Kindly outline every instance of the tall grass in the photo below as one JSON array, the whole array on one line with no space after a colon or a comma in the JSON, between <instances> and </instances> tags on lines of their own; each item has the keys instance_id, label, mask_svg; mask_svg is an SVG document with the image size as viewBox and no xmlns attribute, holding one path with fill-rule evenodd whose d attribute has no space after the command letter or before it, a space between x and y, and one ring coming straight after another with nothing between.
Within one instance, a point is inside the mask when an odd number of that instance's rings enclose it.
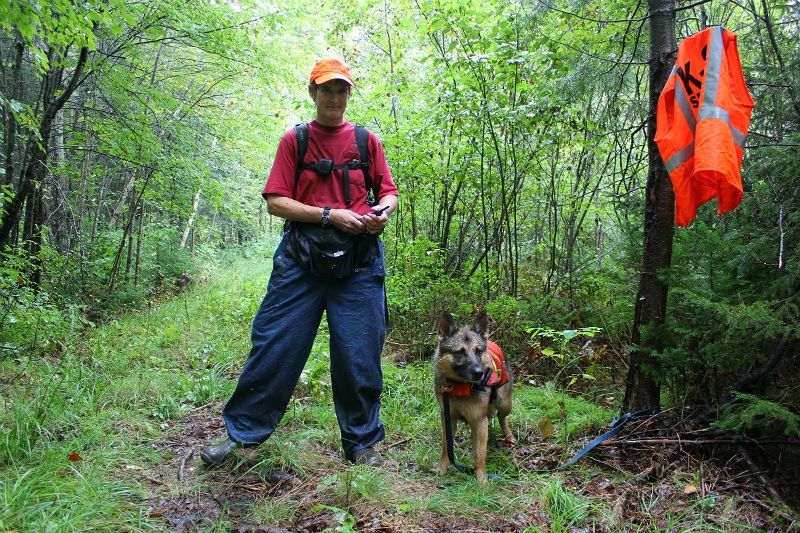
<instances>
[{"instance_id":1,"label":"tall grass","mask_svg":"<svg viewBox=\"0 0 800 533\"><path fill-rule=\"evenodd\" d=\"M270 262L266 260L275 244L266 242L253 251L261 258L241 258L207 273L207 282L146 313L135 313L86 332L84 336L64 345L62 351L40 359L34 352L0 362L0 531L135 531L156 529L159 521L147 517L142 503L147 494L130 472L160 464L162 457L148 443L163 437L171 421L179 419L191 408L228 397L233 387L232 371L247 355L249 323L267 280Z\"/></svg>"}]
</instances>

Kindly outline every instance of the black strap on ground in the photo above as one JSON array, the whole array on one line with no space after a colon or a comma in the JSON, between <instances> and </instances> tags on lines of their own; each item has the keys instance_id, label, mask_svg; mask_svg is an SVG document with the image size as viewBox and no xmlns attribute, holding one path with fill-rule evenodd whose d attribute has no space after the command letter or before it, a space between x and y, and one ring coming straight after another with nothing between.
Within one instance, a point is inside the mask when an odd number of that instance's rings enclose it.
<instances>
[{"instance_id":1,"label":"black strap on ground","mask_svg":"<svg viewBox=\"0 0 800 533\"><path fill-rule=\"evenodd\" d=\"M633 413L629 412L625 413L617 419L613 420L611 429L597 437L588 444L579 452L569 460L558 467L560 469L568 467L575 463L587 454L594 448L603 442L616 436L631 419L652 416L660 412L660 406L656 406Z\"/></svg>"}]
</instances>

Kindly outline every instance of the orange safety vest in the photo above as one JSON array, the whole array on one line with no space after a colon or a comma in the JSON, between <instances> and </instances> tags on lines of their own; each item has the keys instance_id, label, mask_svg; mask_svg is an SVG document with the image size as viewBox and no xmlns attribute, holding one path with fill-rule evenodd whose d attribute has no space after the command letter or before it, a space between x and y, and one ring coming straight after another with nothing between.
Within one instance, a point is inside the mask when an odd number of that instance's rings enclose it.
<instances>
[{"instance_id":1,"label":"orange safety vest","mask_svg":"<svg viewBox=\"0 0 800 533\"><path fill-rule=\"evenodd\" d=\"M683 40L679 48L676 62L658 101L655 140L673 185L676 205L676 224L686 227L696 216L697 207L717 197L719 215L725 213L740 205L743 190L740 169L743 156L743 148L754 103L745 83L739 58L735 33L714 25Z\"/></svg>"},{"instance_id":2,"label":"orange safety vest","mask_svg":"<svg viewBox=\"0 0 800 533\"><path fill-rule=\"evenodd\" d=\"M509 381L508 373L505 364L505 356L500 346L490 340L487 343L487 349L491 357L493 367L492 372L486 384L491 389L490 402L495 398L497 389ZM454 397L467 397L471 396L473 385L472 383L448 383L446 386Z\"/></svg>"}]
</instances>

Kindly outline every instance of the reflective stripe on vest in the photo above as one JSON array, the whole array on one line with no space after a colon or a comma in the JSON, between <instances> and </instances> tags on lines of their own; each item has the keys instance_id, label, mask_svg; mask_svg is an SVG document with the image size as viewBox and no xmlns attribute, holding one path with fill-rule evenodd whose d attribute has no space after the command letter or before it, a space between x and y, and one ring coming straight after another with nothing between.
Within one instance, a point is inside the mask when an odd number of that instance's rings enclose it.
<instances>
[{"instance_id":1,"label":"reflective stripe on vest","mask_svg":"<svg viewBox=\"0 0 800 533\"><path fill-rule=\"evenodd\" d=\"M739 170L753 103L745 84L736 48L736 35L716 25L683 40L679 49L677 59L658 101L656 134L655 140L673 184L676 202L676 224L687 225L696 217L696 207L717 196L720 215L735 208L741 200L742 188Z\"/></svg>"}]
</instances>

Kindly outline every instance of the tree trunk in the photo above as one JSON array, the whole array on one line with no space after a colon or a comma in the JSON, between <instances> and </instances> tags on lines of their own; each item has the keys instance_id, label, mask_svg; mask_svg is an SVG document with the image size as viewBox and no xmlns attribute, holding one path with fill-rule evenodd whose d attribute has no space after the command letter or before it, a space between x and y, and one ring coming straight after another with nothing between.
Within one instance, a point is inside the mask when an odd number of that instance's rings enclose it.
<instances>
[{"instance_id":1,"label":"tree trunk","mask_svg":"<svg viewBox=\"0 0 800 533\"><path fill-rule=\"evenodd\" d=\"M656 125L656 109L659 95L665 84L674 62L676 52L674 0L648 0L650 23L649 109L648 124L648 154L649 168L645 196L645 207L643 257L639 289L636 297L633 333L633 343L636 347L630 356L625 395L622 408L623 412L639 410L660 405L660 387L657 376L658 362L653 353L662 349L662 337L659 331L665 322L668 287L666 281L659 278L662 270L670 266L673 240L674 208L674 194L670 180L654 141Z\"/></svg>"},{"instance_id":2,"label":"tree trunk","mask_svg":"<svg viewBox=\"0 0 800 533\"><path fill-rule=\"evenodd\" d=\"M134 224L138 210L137 200L135 190L131 196L129 210L130 208L130 218L131 222L127 225L125 230L127 234L127 250L125 272L125 279L129 281L131 274L134 243L133 237L134 231Z\"/></svg>"},{"instance_id":3,"label":"tree trunk","mask_svg":"<svg viewBox=\"0 0 800 533\"><path fill-rule=\"evenodd\" d=\"M139 220L137 236L136 252L134 278L134 286L138 286L140 278L141 258L143 235L145 203L142 201L139 208Z\"/></svg>"},{"instance_id":4,"label":"tree trunk","mask_svg":"<svg viewBox=\"0 0 800 533\"><path fill-rule=\"evenodd\" d=\"M132 231L135 213L139 205L143 200L149 181L155 170L149 169L145 176L141 190L137 195L134 191L134 198L137 199L132 208L129 214L127 223L124 229L122 238L115 255L115 259L110 271L108 281L108 291L112 293L116 285L116 280L120 267L122 254L126 243L128 234Z\"/></svg>"},{"instance_id":5,"label":"tree trunk","mask_svg":"<svg viewBox=\"0 0 800 533\"><path fill-rule=\"evenodd\" d=\"M70 248L70 237L69 224L71 212L70 181L65 172L66 155L65 150L65 123L64 108L56 113L52 132L51 143L52 164L48 165L47 180L52 187L49 197L50 207L46 210L49 214L48 225L52 228L51 232L56 249L61 253L67 253Z\"/></svg>"},{"instance_id":6,"label":"tree trunk","mask_svg":"<svg viewBox=\"0 0 800 533\"><path fill-rule=\"evenodd\" d=\"M5 128L4 173L3 179L0 181L0 185L8 185L13 182L15 174L14 156L16 144L17 130L17 121L9 103L4 109ZM21 100L22 80L22 70L24 54L24 45L18 32L15 31L14 54L14 62L12 70L12 78L11 87L7 89L9 100Z\"/></svg>"},{"instance_id":7,"label":"tree trunk","mask_svg":"<svg viewBox=\"0 0 800 533\"><path fill-rule=\"evenodd\" d=\"M180 244L180 249L184 249L186 245L190 233L193 229L194 220L197 213L201 194L201 189L198 189L194 197L193 202L192 212L187 222Z\"/></svg>"},{"instance_id":8,"label":"tree trunk","mask_svg":"<svg viewBox=\"0 0 800 533\"><path fill-rule=\"evenodd\" d=\"M138 170L133 170L129 175L124 185L123 189L117 202L111 213L109 221L109 229L114 229L126 203L129 203L129 199L131 192L134 188L137 178Z\"/></svg>"},{"instance_id":9,"label":"tree trunk","mask_svg":"<svg viewBox=\"0 0 800 533\"><path fill-rule=\"evenodd\" d=\"M94 131L90 123L90 113L85 107L85 102L89 98L91 92L92 103L91 108L95 109L93 91L87 86L83 95L83 103L80 107L82 112L83 130L85 134L85 139L84 154L81 162L79 194L77 213L77 217L74 224L76 232L75 239L75 244L79 254L83 257L84 239L84 227L87 214L87 202L89 191L89 182L92 166L92 157L95 150L95 145ZM94 233L94 221L92 224L92 233Z\"/></svg>"}]
</instances>

